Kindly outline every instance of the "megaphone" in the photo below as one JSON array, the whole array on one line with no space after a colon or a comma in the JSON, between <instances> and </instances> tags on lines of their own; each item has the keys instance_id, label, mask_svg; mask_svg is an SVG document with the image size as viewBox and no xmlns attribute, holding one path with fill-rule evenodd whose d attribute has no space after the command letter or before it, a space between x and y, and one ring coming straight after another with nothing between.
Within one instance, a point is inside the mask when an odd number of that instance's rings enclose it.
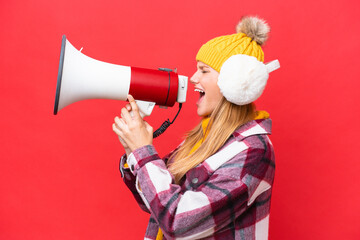
<instances>
[{"instance_id":1,"label":"megaphone","mask_svg":"<svg viewBox=\"0 0 360 240\"><path fill-rule=\"evenodd\" d=\"M126 101L129 93L136 99L142 117L150 115L155 105L168 107L173 106L175 102L182 103L186 101L186 97L188 77L178 74L170 69L164 68L157 70L126 66L109 63L97 60L89 57L83 54L78 50L67 40L64 34L62 40L54 109L54 116L63 108L75 102L88 99L110 99Z\"/></svg>"}]
</instances>

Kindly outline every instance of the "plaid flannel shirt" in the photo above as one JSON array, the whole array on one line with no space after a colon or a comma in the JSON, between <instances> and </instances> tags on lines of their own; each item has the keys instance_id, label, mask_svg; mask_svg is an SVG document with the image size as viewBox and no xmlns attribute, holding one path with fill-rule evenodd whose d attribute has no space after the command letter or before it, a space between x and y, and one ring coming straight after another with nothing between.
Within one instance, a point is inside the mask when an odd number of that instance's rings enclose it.
<instances>
[{"instance_id":1,"label":"plaid flannel shirt","mask_svg":"<svg viewBox=\"0 0 360 240\"><path fill-rule=\"evenodd\" d=\"M174 184L174 179L166 166L167 159L161 159L152 145L148 145L135 150L130 154L128 160L124 155L121 160L120 167L124 182L129 188L142 209L151 214L145 235L145 239L156 239L159 225L163 232L165 239L242 239L251 240L268 239L270 201L275 167L273 146L268 136L271 132L271 118L252 121L238 128L220 150L196 167L188 171L185 176L185 180L180 185ZM130 168L123 167L126 160Z\"/></svg>"}]
</instances>

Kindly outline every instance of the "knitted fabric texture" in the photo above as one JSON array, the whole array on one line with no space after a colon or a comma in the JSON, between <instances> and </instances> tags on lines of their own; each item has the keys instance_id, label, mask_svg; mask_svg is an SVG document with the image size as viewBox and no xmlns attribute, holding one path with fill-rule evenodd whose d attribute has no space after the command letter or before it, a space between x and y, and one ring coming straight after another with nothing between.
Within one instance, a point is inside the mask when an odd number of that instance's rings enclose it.
<instances>
[{"instance_id":1,"label":"knitted fabric texture","mask_svg":"<svg viewBox=\"0 0 360 240\"><path fill-rule=\"evenodd\" d=\"M244 33L240 32L235 34L221 36L216 38L212 39L203 45L198 52L196 58L197 61L200 61L208 65L214 69L219 72L224 62L230 57L234 55L241 54L252 56L256 58L263 63L264 59L264 55L263 51L261 47L257 42L253 40Z\"/></svg>"}]
</instances>

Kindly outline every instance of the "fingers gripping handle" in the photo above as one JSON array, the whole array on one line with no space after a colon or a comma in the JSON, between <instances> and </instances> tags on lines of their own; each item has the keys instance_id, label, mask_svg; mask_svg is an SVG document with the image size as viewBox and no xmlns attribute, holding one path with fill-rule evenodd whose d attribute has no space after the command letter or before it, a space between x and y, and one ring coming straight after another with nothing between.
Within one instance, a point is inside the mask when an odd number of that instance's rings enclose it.
<instances>
[{"instance_id":1,"label":"fingers gripping handle","mask_svg":"<svg viewBox=\"0 0 360 240\"><path fill-rule=\"evenodd\" d=\"M139 113L142 118L145 118L143 117L151 115L151 113L155 105L155 102L149 102L145 101L135 100L136 103L139 109ZM119 136L118 137L120 141L123 146L127 146L124 140ZM130 111L130 115L133 116L133 111Z\"/></svg>"}]
</instances>

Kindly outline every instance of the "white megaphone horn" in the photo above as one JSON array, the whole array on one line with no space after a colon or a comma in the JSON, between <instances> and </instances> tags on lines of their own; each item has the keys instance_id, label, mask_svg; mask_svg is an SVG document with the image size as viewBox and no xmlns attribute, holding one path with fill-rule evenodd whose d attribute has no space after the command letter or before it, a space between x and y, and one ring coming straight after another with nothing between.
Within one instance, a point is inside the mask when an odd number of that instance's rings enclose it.
<instances>
[{"instance_id":1,"label":"white megaphone horn","mask_svg":"<svg viewBox=\"0 0 360 240\"><path fill-rule=\"evenodd\" d=\"M88 99L110 99L126 101L129 93L137 100L138 106L142 116L146 116L150 115L155 105L166 106L173 106L175 102L182 103L186 101L186 97L188 77L180 75L168 69L162 69L156 70L125 66L103 62L89 57L83 54L69 43L64 34L62 40L55 101L54 110L55 115L63 108L75 102Z\"/></svg>"}]
</instances>

